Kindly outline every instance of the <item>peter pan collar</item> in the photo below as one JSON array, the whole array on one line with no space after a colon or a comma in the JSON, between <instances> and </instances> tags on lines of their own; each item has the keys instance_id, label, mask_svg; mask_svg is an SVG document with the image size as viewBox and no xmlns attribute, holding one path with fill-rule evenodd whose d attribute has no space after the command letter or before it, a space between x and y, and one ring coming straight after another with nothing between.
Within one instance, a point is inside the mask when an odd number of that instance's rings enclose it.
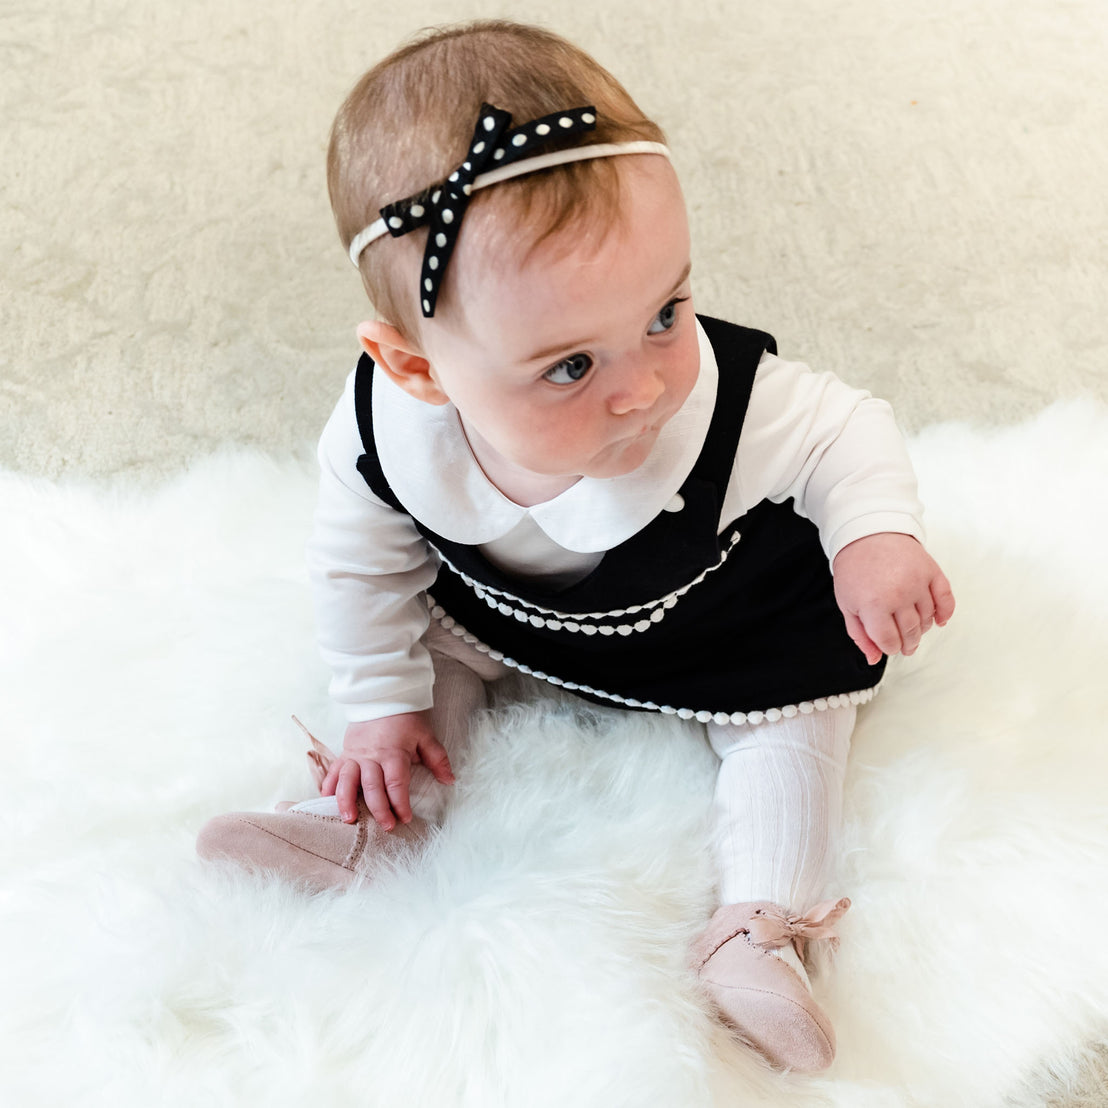
<instances>
[{"instance_id":1,"label":"peter pan collar","mask_svg":"<svg viewBox=\"0 0 1108 1108\"><path fill-rule=\"evenodd\" d=\"M706 436L714 407L719 373L711 345L697 320L700 366L697 380L684 405L662 429L647 460L631 473L615 478L583 478L556 498L528 508L514 503L490 483L471 452L456 409L450 404L435 407L409 395L381 372L373 378L373 425L378 455L387 481L409 513L432 531L456 542L477 546L502 538L528 516L554 543L578 554L605 551L633 536L659 514L678 492L694 465Z\"/></svg>"}]
</instances>

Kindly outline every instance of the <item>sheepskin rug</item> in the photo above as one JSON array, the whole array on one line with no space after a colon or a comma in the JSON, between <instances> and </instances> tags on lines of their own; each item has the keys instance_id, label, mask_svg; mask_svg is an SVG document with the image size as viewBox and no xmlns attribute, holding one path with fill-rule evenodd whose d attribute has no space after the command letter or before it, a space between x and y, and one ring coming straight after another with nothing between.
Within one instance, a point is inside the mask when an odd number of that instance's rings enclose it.
<instances>
[{"instance_id":1,"label":"sheepskin rug","mask_svg":"<svg viewBox=\"0 0 1108 1108\"><path fill-rule=\"evenodd\" d=\"M210 814L309 796L310 779L292 712L334 744L342 734L315 651L301 554L314 501L312 456L279 460L240 451L212 456L163 486L53 484L15 475L0 476L4 600L0 644L3 853L0 1102L18 1108L113 1105L554 1106L1007 1106L1041 1105L1064 1093L1108 1028L1108 823L1105 703L1108 409L1070 401L1013 428L934 425L913 440L933 549L956 587L958 614L912 660L895 660L880 696L862 711L849 767L845 843L833 891L853 898L837 953L814 978L841 1040L834 1068L817 1078L775 1073L732 1042L706 1009L685 964L686 949L714 906L705 817L715 762L695 724L594 710L529 683L505 689L462 767L450 820L430 848L370 886L345 895L310 896L292 885L204 866L193 856L193 835Z\"/></svg>"}]
</instances>

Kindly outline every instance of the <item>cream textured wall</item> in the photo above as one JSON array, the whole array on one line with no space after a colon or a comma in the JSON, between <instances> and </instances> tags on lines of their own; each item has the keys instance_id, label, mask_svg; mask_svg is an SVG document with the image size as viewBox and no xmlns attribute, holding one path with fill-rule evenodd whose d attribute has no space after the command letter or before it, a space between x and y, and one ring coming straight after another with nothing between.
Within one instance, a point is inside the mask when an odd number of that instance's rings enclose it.
<instances>
[{"instance_id":1,"label":"cream textured wall","mask_svg":"<svg viewBox=\"0 0 1108 1108\"><path fill-rule=\"evenodd\" d=\"M1108 6L1101 0L937 0L924 6L871 0L644 2L421 0L405 5L204 0L179 7L126 0L40 4L9 0L0 19L2 338L0 352L0 465L43 474L162 474L226 441L256 444L281 454L313 442L356 352L352 328L364 310L360 285L337 245L325 196L322 158L332 113L360 71L421 25L503 13L564 31L597 55L666 128L687 192L695 238L695 289L699 308L774 331L784 353L833 370L890 398L909 431L949 415L1003 423L1037 410L1056 397L1090 392L1107 399L1105 298L1108 172Z\"/></svg>"}]
</instances>

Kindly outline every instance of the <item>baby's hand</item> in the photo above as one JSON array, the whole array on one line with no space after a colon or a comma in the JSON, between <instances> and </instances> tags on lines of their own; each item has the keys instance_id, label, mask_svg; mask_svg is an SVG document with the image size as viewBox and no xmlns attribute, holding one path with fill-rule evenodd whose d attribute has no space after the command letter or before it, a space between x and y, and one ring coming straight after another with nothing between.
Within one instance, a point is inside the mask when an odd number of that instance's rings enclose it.
<instances>
[{"instance_id":1,"label":"baby's hand","mask_svg":"<svg viewBox=\"0 0 1108 1108\"><path fill-rule=\"evenodd\" d=\"M896 533L879 533L856 540L839 551L833 563L835 597L845 619L848 633L871 665L879 661L882 653L911 655L916 651L922 636L933 624L944 625L953 613L955 602L948 580L920 543L910 536Z\"/></svg>"},{"instance_id":2,"label":"baby's hand","mask_svg":"<svg viewBox=\"0 0 1108 1108\"><path fill-rule=\"evenodd\" d=\"M336 796L342 818L350 824L357 820L357 796L360 788L370 813L385 830L392 830L397 819L406 824L412 819L409 792L412 764L422 764L441 782L452 784L454 780L447 753L431 732L430 711L420 711L349 724L345 733L342 753L331 765L320 787L321 795Z\"/></svg>"}]
</instances>

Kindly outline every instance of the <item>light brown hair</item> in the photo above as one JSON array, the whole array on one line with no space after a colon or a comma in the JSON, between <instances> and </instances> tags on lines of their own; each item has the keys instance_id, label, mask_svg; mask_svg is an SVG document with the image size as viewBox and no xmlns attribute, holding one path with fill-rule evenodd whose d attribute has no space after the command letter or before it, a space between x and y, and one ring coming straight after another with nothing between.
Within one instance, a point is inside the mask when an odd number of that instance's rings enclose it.
<instances>
[{"instance_id":1,"label":"light brown hair","mask_svg":"<svg viewBox=\"0 0 1108 1108\"><path fill-rule=\"evenodd\" d=\"M553 112L591 104L597 108L597 127L580 138L578 145L644 140L665 142L661 129L645 116L615 78L583 51L551 31L498 19L432 29L390 54L362 77L342 105L332 127L327 165L330 200L344 248L388 204L443 180L463 161L483 102L511 112L516 126ZM544 169L475 193L470 207L495 202L517 226L512 238L534 246L577 219L614 220L619 210L619 176L609 157ZM363 284L379 315L414 341L419 331L417 276L427 231L424 227L397 240L385 235L365 249L359 263Z\"/></svg>"}]
</instances>

